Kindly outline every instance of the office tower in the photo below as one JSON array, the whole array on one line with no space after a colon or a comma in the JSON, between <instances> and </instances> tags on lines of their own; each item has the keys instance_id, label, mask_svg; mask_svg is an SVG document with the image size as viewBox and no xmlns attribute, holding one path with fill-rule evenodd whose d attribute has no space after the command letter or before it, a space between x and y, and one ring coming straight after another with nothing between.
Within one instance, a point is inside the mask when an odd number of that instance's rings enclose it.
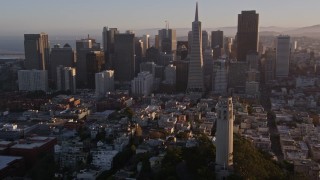
<instances>
[{"instance_id":1,"label":"office tower","mask_svg":"<svg viewBox=\"0 0 320 180\"><path fill-rule=\"evenodd\" d=\"M238 15L238 20L237 41L237 60L240 61L246 61L246 55L250 52L258 52L258 38L259 18L259 14L256 13L256 11L242 11L242 13Z\"/></svg>"},{"instance_id":2,"label":"office tower","mask_svg":"<svg viewBox=\"0 0 320 180\"><path fill-rule=\"evenodd\" d=\"M258 98L259 96L259 84L260 86L259 82L251 81L247 81L246 84L246 88L245 92L247 96L248 95L254 96Z\"/></svg>"},{"instance_id":3,"label":"office tower","mask_svg":"<svg viewBox=\"0 0 320 180\"><path fill-rule=\"evenodd\" d=\"M77 81L77 87L80 88L88 88L88 72L87 59L87 55L92 51L100 51L100 47L98 43L95 42L95 39L93 39L88 36L88 38L79 40L76 41L76 63L77 77L76 75Z\"/></svg>"},{"instance_id":4,"label":"office tower","mask_svg":"<svg viewBox=\"0 0 320 180\"><path fill-rule=\"evenodd\" d=\"M211 91L212 87L212 81L213 65L214 61L213 56L213 50L210 48L209 48L203 51L203 67L204 81L204 85L206 90Z\"/></svg>"},{"instance_id":5,"label":"office tower","mask_svg":"<svg viewBox=\"0 0 320 180\"><path fill-rule=\"evenodd\" d=\"M212 31L211 34L211 47L212 49L219 48L223 48L224 40L223 31L218 30L216 31Z\"/></svg>"},{"instance_id":6,"label":"office tower","mask_svg":"<svg viewBox=\"0 0 320 180\"><path fill-rule=\"evenodd\" d=\"M24 34L24 39L25 59L25 65L26 69L30 70L33 69L42 70L46 70L48 69L49 59L49 48L48 35L44 33L40 33L42 34Z\"/></svg>"},{"instance_id":7,"label":"office tower","mask_svg":"<svg viewBox=\"0 0 320 180\"><path fill-rule=\"evenodd\" d=\"M93 89L95 88L95 83L94 85L95 79L95 74L102 71L104 68L105 62L104 53L101 51L92 51L88 53L86 58L87 68L87 78L86 83L88 88Z\"/></svg>"},{"instance_id":8,"label":"office tower","mask_svg":"<svg viewBox=\"0 0 320 180\"><path fill-rule=\"evenodd\" d=\"M164 78L164 71L165 67L160 65L156 65L155 68L155 78L158 78L161 82Z\"/></svg>"},{"instance_id":9,"label":"office tower","mask_svg":"<svg viewBox=\"0 0 320 180\"><path fill-rule=\"evenodd\" d=\"M224 48L224 40L223 31L218 30L216 31L212 31L211 34L211 48L213 49L214 53L214 59L219 59L217 58L221 57L223 48Z\"/></svg>"},{"instance_id":10,"label":"office tower","mask_svg":"<svg viewBox=\"0 0 320 180\"><path fill-rule=\"evenodd\" d=\"M189 63L186 59L186 61L182 60L177 60L179 61L174 61L173 63L176 67L176 90L179 92L185 92L187 87L188 77L188 68Z\"/></svg>"},{"instance_id":11,"label":"office tower","mask_svg":"<svg viewBox=\"0 0 320 180\"><path fill-rule=\"evenodd\" d=\"M70 91L71 93L75 93L76 91L76 69L72 67L64 67L63 65L59 65L56 69L56 73L57 77L56 76L57 82L57 90L60 91Z\"/></svg>"},{"instance_id":12,"label":"office tower","mask_svg":"<svg viewBox=\"0 0 320 180\"><path fill-rule=\"evenodd\" d=\"M115 35L119 33L120 32L116 29L118 28L111 28L105 27L104 26L102 35L103 41L103 49L105 53L105 60L106 68L109 69L113 67L112 60L112 56L114 52Z\"/></svg>"},{"instance_id":13,"label":"office tower","mask_svg":"<svg viewBox=\"0 0 320 180\"><path fill-rule=\"evenodd\" d=\"M213 88L212 86L212 91L217 94L223 94L227 93L227 87L228 83L227 74L227 69L226 60L220 59L215 61L214 60L213 69L213 73L212 77L213 83L212 81Z\"/></svg>"},{"instance_id":14,"label":"office tower","mask_svg":"<svg viewBox=\"0 0 320 180\"><path fill-rule=\"evenodd\" d=\"M57 81L57 67L61 65L65 67L75 67L75 54L70 45L69 44L65 44L62 48L58 45L56 45L51 49L50 60L50 70L49 79L51 78L54 82L55 84Z\"/></svg>"},{"instance_id":15,"label":"office tower","mask_svg":"<svg viewBox=\"0 0 320 180\"><path fill-rule=\"evenodd\" d=\"M148 72L140 72L137 77L134 78L131 82L131 86L132 94L135 95L141 96L146 96L150 95L153 89L153 75Z\"/></svg>"},{"instance_id":16,"label":"office tower","mask_svg":"<svg viewBox=\"0 0 320 180\"><path fill-rule=\"evenodd\" d=\"M95 93L97 97L103 97L105 96L107 92L111 92L114 91L114 71L112 70L106 70L95 74Z\"/></svg>"},{"instance_id":17,"label":"office tower","mask_svg":"<svg viewBox=\"0 0 320 180\"><path fill-rule=\"evenodd\" d=\"M246 78L247 74L248 66L246 62L237 62L233 61L235 62L230 62L229 66L228 77L228 90L229 88L232 92L243 93L245 92L245 88Z\"/></svg>"},{"instance_id":18,"label":"office tower","mask_svg":"<svg viewBox=\"0 0 320 180\"><path fill-rule=\"evenodd\" d=\"M201 23L198 18L198 4L196 4L195 20L192 24L192 38L190 56L189 67L188 80L188 84L187 91L190 92L203 92L204 90L203 75L203 65L202 48Z\"/></svg>"},{"instance_id":19,"label":"office tower","mask_svg":"<svg viewBox=\"0 0 320 180\"><path fill-rule=\"evenodd\" d=\"M233 165L233 124L234 120L233 109L233 104L231 96L227 98L221 97L220 98L215 108L216 108L216 112L218 117L217 120L216 144L216 171L219 172L220 170L227 169L231 166Z\"/></svg>"},{"instance_id":20,"label":"office tower","mask_svg":"<svg viewBox=\"0 0 320 180\"><path fill-rule=\"evenodd\" d=\"M34 70L19 70L18 73L18 77L19 91L36 91L40 90L43 91L47 91L48 89L48 75L47 70L38 70L32 69Z\"/></svg>"},{"instance_id":21,"label":"office tower","mask_svg":"<svg viewBox=\"0 0 320 180\"><path fill-rule=\"evenodd\" d=\"M165 77L164 83L170 85L175 85L176 83L176 66L173 66L173 64L169 64L171 65L166 66L164 71Z\"/></svg>"},{"instance_id":22,"label":"office tower","mask_svg":"<svg viewBox=\"0 0 320 180\"><path fill-rule=\"evenodd\" d=\"M247 54L246 59L249 66L249 69L259 70L259 54L256 52L251 52Z\"/></svg>"},{"instance_id":23,"label":"office tower","mask_svg":"<svg viewBox=\"0 0 320 180\"><path fill-rule=\"evenodd\" d=\"M151 47L146 50L146 55L145 60L148 62L153 62L157 63L159 61L160 55L159 49L158 49L154 47Z\"/></svg>"},{"instance_id":24,"label":"office tower","mask_svg":"<svg viewBox=\"0 0 320 180\"><path fill-rule=\"evenodd\" d=\"M142 54L144 58L146 54L146 50L150 47L150 41L149 40L150 36L147 34L148 35L143 35L142 39L143 43L143 47Z\"/></svg>"},{"instance_id":25,"label":"office tower","mask_svg":"<svg viewBox=\"0 0 320 180\"><path fill-rule=\"evenodd\" d=\"M265 73L264 74L264 82L267 83L271 82L271 81L275 80L275 74L276 54L275 50L271 49L268 49L265 54L264 69Z\"/></svg>"},{"instance_id":26,"label":"office tower","mask_svg":"<svg viewBox=\"0 0 320 180\"><path fill-rule=\"evenodd\" d=\"M157 49L159 49L160 45L159 39L159 35L155 35L155 42L154 47Z\"/></svg>"},{"instance_id":27,"label":"office tower","mask_svg":"<svg viewBox=\"0 0 320 180\"><path fill-rule=\"evenodd\" d=\"M143 57L143 51L144 45L143 40L137 37L133 38L135 39L135 76L139 71L140 73L140 63L142 63Z\"/></svg>"},{"instance_id":28,"label":"office tower","mask_svg":"<svg viewBox=\"0 0 320 180\"><path fill-rule=\"evenodd\" d=\"M161 51L162 52L171 53L175 51L176 51L176 47L177 43L176 38L176 30L166 28L168 29L162 29L158 31L159 44L159 48Z\"/></svg>"},{"instance_id":29,"label":"office tower","mask_svg":"<svg viewBox=\"0 0 320 180\"><path fill-rule=\"evenodd\" d=\"M115 77L115 81L122 82L129 82L134 78L135 72L135 56L134 58L135 52L135 45L134 34L130 34L128 33L124 34L120 33L122 34L116 34L115 37L115 52L114 54L115 58L114 65Z\"/></svg>"},{"instance_id":30,"label":"office tower","mask_svg":"<svg viewBox=\"0 0 320 180\"><path fill-rule=\"evenodd\" d=\"M224 40L224 45L223 49L224 47L224 52L227 57L229 57L232 51L233 39L230 37L225 37Z\"/></svg>"},{"instance_id":31,"label":"office tower","mask_svg":"<svg viewBox=\"0 0 320 180\"><path fill-rule=\"evenodd\" d=\"M202 33L202 49L203 51L207 49L209 46L209 36L207 32L208 31L203 30Z\"/></svg>"},{"instance_id":32,"label":"office tower","mask_svg":"<svg viewBox=\"0 0 320 180\"><path fill-rule=\"evenodd\" d=\"M278 36L277 38L276 57L276 77L279 78L284 77L288 77L289 75L289 69L290 51L290 36Z\"/></svg>"},{"instance_id":33,"label":"office tower","mask_svg":"<svg viewBox=\"0 0 320 180\"><path fill-rule=\"evenodd\" d=\"M157 65L166 66L172 63L175 59L175 55L173 54L168 54L164 52L161 52L159 57L158 62L156 62Z\"/></svg>"},{"instance_id":34,"label":"office tower","mask_svg":"<svg viewBox=\"0 0 320 180\"><path fill-rule=\"evenodd\" d=\"M180 60L185 60L187 58L188 54L188 47L189 49L188 41L178 41L177 44L177 48L176 55L179 59L180 56Z\"/></svg>"},{"instance_id":35,"label":"office tower","mask_svg":"<svg viewBox=\"0 0 320 180\"><path fill-rule=\"evenodd\" d=\"M140 72L146 71L153 75L154 78L155 76L155 69L157 65L153 62L144 62L140 64Z\"/></svg>"}]
</instances>

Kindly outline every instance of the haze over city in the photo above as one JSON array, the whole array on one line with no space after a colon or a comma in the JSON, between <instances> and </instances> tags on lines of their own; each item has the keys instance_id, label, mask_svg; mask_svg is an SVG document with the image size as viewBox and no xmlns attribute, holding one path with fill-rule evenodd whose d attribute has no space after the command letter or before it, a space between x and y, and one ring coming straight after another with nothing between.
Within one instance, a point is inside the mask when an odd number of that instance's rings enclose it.
<instances>
[{"instance_id":1,"label":"haze over city","mask_svg":"<svg viewBox=\"0 0 320 180\"><path fill-rule=\"evenodd\" d=\"M320 25L316 14L320 1L288 1L228 0L224 1L202 0L198 2L191 0L99 0L89 1L77 0L53 1L27 0L22 2L5 1L0 9L0 179L73 179L100 180L111 179L154 180L277 179L281 180L292 179L320 180Z\"/></svg>"}]
</instances>

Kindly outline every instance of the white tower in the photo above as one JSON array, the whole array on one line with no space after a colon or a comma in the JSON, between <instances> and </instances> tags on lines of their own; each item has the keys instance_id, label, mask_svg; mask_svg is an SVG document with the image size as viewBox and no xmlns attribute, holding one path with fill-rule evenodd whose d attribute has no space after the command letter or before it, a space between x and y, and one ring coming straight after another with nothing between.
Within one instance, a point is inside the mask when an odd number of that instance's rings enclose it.
<instances>
[{"instance_id":1,"label":"white tower","mask_svg":"<svg viewBox=\"0 0 320 180\"><path fill-rule=\"evenodd\" d=\"M216 171L219 171L224 170L229 167L233 164L233 123L234 119L233 112L233 106L232 99L231 97L227 98L223 98L221 96L216 106L216 112L218 117L217 120L216 144Z\"/></svg>"},{"instance_id":2,"label":"white tower","mask_svg":"<svg viewBox=\"0 0 320 180\"><path fill-rule=\"evenodd\" d=\"M198 19L198 4L196 4L195 20L192 24L192 38L191 45L190 60L189 64L188 81L187 91L190 92L203 92L204 90L203 75L203 66L202 45L202 36L201 23Z\"/></svg>"}]
</instances>

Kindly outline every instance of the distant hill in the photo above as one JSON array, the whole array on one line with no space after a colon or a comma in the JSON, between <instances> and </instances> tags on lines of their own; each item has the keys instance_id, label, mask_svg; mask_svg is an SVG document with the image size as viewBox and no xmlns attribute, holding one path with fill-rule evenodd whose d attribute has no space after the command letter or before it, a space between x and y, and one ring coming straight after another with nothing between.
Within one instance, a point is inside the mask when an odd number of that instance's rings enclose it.
<instances>
[{"instance_id":1,"label":"distant hill","mask_svg":"<svg viewBox=\"0 0 320 180\"><path fill-rule=\"evenodd\" d=\"M292 28L274 26L260 27L259 32L260 36L276 36L280 34L288 35L297 37L302 36L313 38L320 38L320 24L316 25L296 28L297 27L290 27ZM63 44L68 42L75 49L75 42L77 39L86 38L88 33L91 37L96 38L97 42L101 42L101 38L102 34L101 30L97 29L86 30L78 30L72 34L68 31L58 35L49 33L49 37L50 45L52 46L57 43ZM6 53L10 52L15 53L24 53L23 40L23 34L19 34L15 36L11 35L10 36L0 35L0 53ZM235 37L237 30L237 26L228 26L230 27L207 28L203 28L203 30L206 30L210 35L211 31L218 30L224 31L225 36ZM136 36L141 36L145 34L149 34L151 38L151 42L153 42L154 36L159 33L157 31L163 28L148 28L144 29L138 29L134 30ZM187 40L188 32L191 31L191 26L188 28L175 28L177 33L177 40Z\"/></svg>"}]
</instances>

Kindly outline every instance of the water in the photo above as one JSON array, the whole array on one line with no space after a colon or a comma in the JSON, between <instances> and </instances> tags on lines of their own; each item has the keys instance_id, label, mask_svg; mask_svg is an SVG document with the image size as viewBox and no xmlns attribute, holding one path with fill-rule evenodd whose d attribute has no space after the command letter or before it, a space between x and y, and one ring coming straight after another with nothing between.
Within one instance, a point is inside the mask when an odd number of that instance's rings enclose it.
<instances>
[{"instance_id":1,"label":"water","mask_svg":"<svg viewBox=\"0 0 320 180\"><path fill-rule=\"evenodd\" d=\"M25 58L24 54L0 54L0 59L24 59Z\"/></svg>"}]
</instances>

